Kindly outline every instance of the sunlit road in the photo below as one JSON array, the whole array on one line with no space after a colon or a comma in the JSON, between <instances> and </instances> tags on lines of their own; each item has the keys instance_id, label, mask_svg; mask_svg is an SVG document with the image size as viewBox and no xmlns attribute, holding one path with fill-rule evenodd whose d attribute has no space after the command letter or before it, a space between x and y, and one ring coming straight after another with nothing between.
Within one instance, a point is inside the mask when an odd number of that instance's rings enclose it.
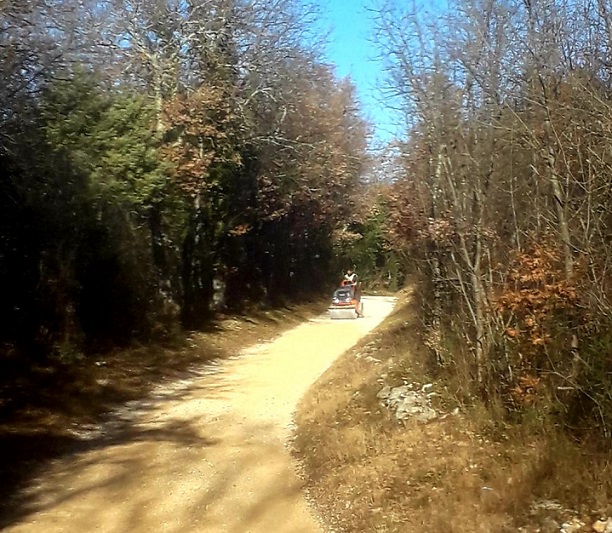
<instances>
[{"instance_id":1,"label":"sunlit road","mask_svg":"<svg viewBox=\"0 0 612 533\"><path fill-rule=\"evenodd\" d=\"M321 317L297 327L270 343L256 346L233 358L201 369L188 379L159 389L148 399L129 405L103 426L84 431L83 451L53 463L48 474L37 481L27 492L32 509L21 521L7 528L8 532L73 533L104 532L148 532L307 533L323 531L304 500L293 461L285 445L290 434L292 414L300 398L334 360L380 323L393 307L393 298L366 297L364 318L339 321Z\"/></svg>"}]
</instances>

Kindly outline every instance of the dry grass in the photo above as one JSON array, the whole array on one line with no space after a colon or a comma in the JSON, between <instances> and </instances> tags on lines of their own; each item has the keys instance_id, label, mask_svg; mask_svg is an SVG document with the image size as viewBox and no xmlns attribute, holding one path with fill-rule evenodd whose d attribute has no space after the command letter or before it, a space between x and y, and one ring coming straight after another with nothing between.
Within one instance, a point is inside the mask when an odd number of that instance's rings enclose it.
<instances>
[{"instance_id":1,"label":"dry grass","mask_svg":"<svg viewBox=\"0 0 612 533\"><path fill-rule=\"evenodd\" d=\"M576 445L567 437L555 432L543 433L541 423L515 426L493 422L490 411L477 405L463 409L460 414L425 424L410 422L401 425L379 404L376 395L384 384L399 385L403 379L421 384L428 381L419 339L419 328L409 295L405 293L396 311L375 333L339 360L301 402L297 415L296 452L303 464L309 493L335 532L397 532L442 531L454 533L483 532L558 532L562 522L576 516L588 525L600 515L611 516L612 472L609 455ZM434 387L440 394L437 407L448 412L456 405L450 384L439 382ZM538 508L537 503L548 500L559 502L560 508ZM380 363L361 357L365 352L377 359Z\"/></svg>"},{"instance_id":2,"label":"dry grass","mask_svg":"<svg viewBox=\"0 0 612 533\"><path fill-rule=\"evenodd\" d=\"M205 331L178 334L164 344L156 342L76 358L69 361L53 360L11 368L11 380L3 378L0 382L0 424L21 423L26 419L45 427L47 417L64 417L63 423L84 421L89 417L96 417L117 403L141 397L160 381L183 377L189 369L215 359L233 355L251 345L268 340L310 318L323 312L328 301L316 301L301 305L269 310L253 309L244 315L221 315L209 324ZM8 361L2 359L2 364L8 368Z\"/></svg>"}]
</instances>

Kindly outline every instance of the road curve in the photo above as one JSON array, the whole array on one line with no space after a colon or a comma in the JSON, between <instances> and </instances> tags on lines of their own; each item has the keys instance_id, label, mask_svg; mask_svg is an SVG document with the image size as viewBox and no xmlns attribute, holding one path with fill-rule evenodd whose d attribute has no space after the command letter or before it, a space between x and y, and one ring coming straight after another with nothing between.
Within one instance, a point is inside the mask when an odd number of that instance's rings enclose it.
<instances>
[{"instance_id":1,"label":"road curve","mask_svg":"<svg viewBox=\"0 0 612 533\"><path fill-rule=\"evenodd\" d=\"M111 420L101 426L83 431L83 449L52 464L47 474L31 485L26 495L31 504L29 514L5 530L12 533L156 532L267 533L319 533L323 530L305 502L291 456L286 447L291 431L292 414L301 396L335 359L381 322L394 306L394 298L366 297L364 319L333 321L323 316L303 324L269 343L258 345L233 358L202 368L187 379L159 388L147 399L132 403L115 413Z\"/></svg>"}]
</instances>

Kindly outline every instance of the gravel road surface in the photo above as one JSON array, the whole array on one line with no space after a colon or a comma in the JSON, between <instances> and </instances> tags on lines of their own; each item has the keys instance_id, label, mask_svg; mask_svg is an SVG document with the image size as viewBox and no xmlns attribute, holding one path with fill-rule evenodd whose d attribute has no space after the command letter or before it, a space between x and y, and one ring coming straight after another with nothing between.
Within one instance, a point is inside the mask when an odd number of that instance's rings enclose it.
<instances>
[{"instance_id":1,"label":"gravel road surface","mask_svg":"<svg viewBox=\"0 0 612 533\"><path fill-rule=\"evenodd\" d=\"M52 463L48 472L27 489L33 511L4 531L14 533L164 532L259 533L312 533L324 531L303 498L302 485L287 446L292 427L292 415L300 398L334 360L380 323L393 310L394 298L366 297L365 317L354 320L331 320L324 315L287 332L272 342L251 347L235 357L194 370L183 379L161 386L148 398L128 404L114 413L102 425L78 429L83 444L72 454Z\"/></svg>"}]
</instances>

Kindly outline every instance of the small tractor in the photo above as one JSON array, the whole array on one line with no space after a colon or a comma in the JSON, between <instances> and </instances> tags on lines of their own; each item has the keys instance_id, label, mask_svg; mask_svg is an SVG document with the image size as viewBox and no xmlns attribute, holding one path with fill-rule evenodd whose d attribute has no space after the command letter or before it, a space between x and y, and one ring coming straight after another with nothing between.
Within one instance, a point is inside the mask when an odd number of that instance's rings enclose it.
<instances>
[{"instance_id":1,"label":"small tractor","mask_svg":"<svg viewBox=\"0 0 612 533\"><path fill-rule=\"evenodd\" d=\"M330 318L335 319L354 319L359 317L363 317L363 303L361 300L361 282L354 283L344 280L338 288L334 291L329 309Z\"/></svg>"}]
</instances>

